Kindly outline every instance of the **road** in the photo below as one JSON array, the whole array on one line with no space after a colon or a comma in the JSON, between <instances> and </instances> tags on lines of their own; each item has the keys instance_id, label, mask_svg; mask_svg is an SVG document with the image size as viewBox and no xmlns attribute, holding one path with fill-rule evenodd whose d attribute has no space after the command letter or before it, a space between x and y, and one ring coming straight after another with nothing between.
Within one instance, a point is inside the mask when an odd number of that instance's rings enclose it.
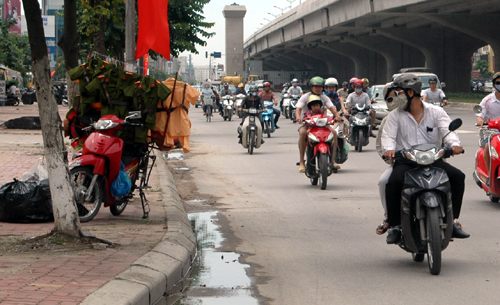
<instances>
[{"instance_id":1,"label":"road","mask_svg":"<svg viewBox=\"0 0 500 305\"><path fill-rule=\"evenodd\" d=\"M240 120L225 123L217 113L210 124L206 122L201 110L192 108L190 115L192 122L192 153L186 156L185 163L189 166L199 192L217 197L217 208L221 211L219 218L225 240L223 251L235 251L242 254L242 261L253 266L247 271L254 281L255 293L261 304L463 304L497 304L500 297L500 266L499 261L500 204L490 203L483 191L476 186L472 178L475 152L477 148L477 132L474 126L475 119L471 110L447 109L452 118L460 117L465 121L459 135L467 154L449 160L466 174L466 191L460 220L472 238L452 242L443 253L442 271L438 277L429 274L426 260L422 263L413 262L410 254L385 242L385 236L375 235L375 228L383 218L383 211L379 200L377 182L386 166L375 151L374 138L361 154L351 149L349 158L338 173L329 177L327 189L323 191L317 186L311 186L305 175L298 172L297 126L285 119L280 119L280 128L251 156L237 141L236 129Z\"/></svg>"}]
</instances>

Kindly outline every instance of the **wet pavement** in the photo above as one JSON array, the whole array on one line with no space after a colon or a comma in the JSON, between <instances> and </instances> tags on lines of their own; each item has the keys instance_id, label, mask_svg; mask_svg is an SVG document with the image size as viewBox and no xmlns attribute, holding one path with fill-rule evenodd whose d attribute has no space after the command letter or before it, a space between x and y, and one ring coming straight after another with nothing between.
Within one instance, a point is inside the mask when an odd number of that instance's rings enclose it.
<instances>
[{"instance_id":1,"label":"wet pavement","mask_svg":"<svg viewBox=\"0 0 500 305\"><path fill-rule=\"evenodd\" d=\"M221 252L217 251L224 239L219 231L219 226L216 225L218 212L213 212L193 213L188 215L195 233L198 251L191 275L191 283L183 298L176 303L176 305L212 304L223 305L227 304L250 305L255 305L259 303L256 298L252 297L252 280L247 275L245 270L251 266L239 262L239 254L232 252Z\"/></svg>"}]
</instances>

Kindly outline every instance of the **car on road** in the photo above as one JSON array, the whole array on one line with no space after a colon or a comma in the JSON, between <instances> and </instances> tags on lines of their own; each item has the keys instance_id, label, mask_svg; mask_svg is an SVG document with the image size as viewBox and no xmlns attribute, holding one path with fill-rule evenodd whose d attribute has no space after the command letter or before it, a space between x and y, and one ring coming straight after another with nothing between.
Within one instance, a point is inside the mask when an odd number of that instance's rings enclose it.
<instances>
[{"instance_id":1,"label":"car on road","mask_svg":"<svg viewBox=\"0 0 500 305\"><path fill-rule=\"evenodd\" d=\"M201 98L201 94L200 94L196 102L195 107L196 108L198 108L202 103ZM201 85L193 85L193 88L200 92L201 92L202 88Z\"/></svg>"},{"instance_id":2,"label":"car on road","mask_svg":"<svg viewBox=\"0 0 500 305\"><path fill-rule=\"evenodd\" d=\"M484 85L484 92L492 92L493 90L493 85L491 81L486 81Z\"/></svg>"},{"instance_id":3,"label":"car on road","mask_svg":"<svg viewBox=\"0 0 500 305\"><path fill-rule=\"evenodd\" d=\"M411 73L417 76L422 82L422 91L431 87L428 83L429 78L434 77L438 80L437 82L437 86L435 86L439 89L443 89L445 86L445 82L441 83L438 78L436 74L429 72L408 72L406 73ZM393 81L403 73L397 73L392 76Z\"/></svg>"},{"instance_id":4,"label":"car on road","mask_svg":"<svg viewBox=\"0 0 500 305\"><path fill-rule=\"evenodd\" d=\"M383 89L385 85L375 85L371 87L372 95L372 107L375 111L376 112L375 117L375 124L379 125L383 119L384 118L388 115L389 111L387 107L386 101L384 99L383 93Z\"/></svg>"}]
</instances>

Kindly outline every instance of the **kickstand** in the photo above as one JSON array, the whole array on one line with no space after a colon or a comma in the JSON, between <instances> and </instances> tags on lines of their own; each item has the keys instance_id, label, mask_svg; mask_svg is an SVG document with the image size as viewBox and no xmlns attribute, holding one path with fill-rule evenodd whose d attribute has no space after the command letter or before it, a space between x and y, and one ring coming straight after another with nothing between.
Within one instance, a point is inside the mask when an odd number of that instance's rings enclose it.
<instances>
[{"instance_id":1,"label":"kickstand","mask_svg":"<svg viewBox=\"0 0 500 305\"><path fill-rule=\"evenodd\" d=\"M147 200L146 196L143 190L141 188L139 191L142 205L143 211L143 215L142 219L148 219L150 210L149 204Z\"/></svg>"}]
</instances>

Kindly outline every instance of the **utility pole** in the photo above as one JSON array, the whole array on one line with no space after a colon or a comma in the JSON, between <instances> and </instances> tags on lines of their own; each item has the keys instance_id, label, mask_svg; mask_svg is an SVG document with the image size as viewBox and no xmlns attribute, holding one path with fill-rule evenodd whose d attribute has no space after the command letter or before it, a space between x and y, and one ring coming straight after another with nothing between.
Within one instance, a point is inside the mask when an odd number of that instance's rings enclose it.
<instances>
[{"instance_id":1,"label":"utility pole","mask_svg":"<svg viewBox=\"0 0 500 305\"><path fill-rule=\"evenodd\" d=\"M125 50L126 54L125 63L125 70L131 72L136 72L135 49L136 51L135 32L136 25L135 22L135 0L126 0L126 13L125 18L126 22L125 37Z\"/></svg>"},{"instance_id":2,"label":"utility pole","mask_svg":"<svg viewBox=\"0 0 500 305\"><path fill-rule=\"evenodd\" d=\"M290 3L289 9L290 8L291 10L292 6L292 3L296 1L297 0L285 0Z\"/></svg>"}]
</instances>

